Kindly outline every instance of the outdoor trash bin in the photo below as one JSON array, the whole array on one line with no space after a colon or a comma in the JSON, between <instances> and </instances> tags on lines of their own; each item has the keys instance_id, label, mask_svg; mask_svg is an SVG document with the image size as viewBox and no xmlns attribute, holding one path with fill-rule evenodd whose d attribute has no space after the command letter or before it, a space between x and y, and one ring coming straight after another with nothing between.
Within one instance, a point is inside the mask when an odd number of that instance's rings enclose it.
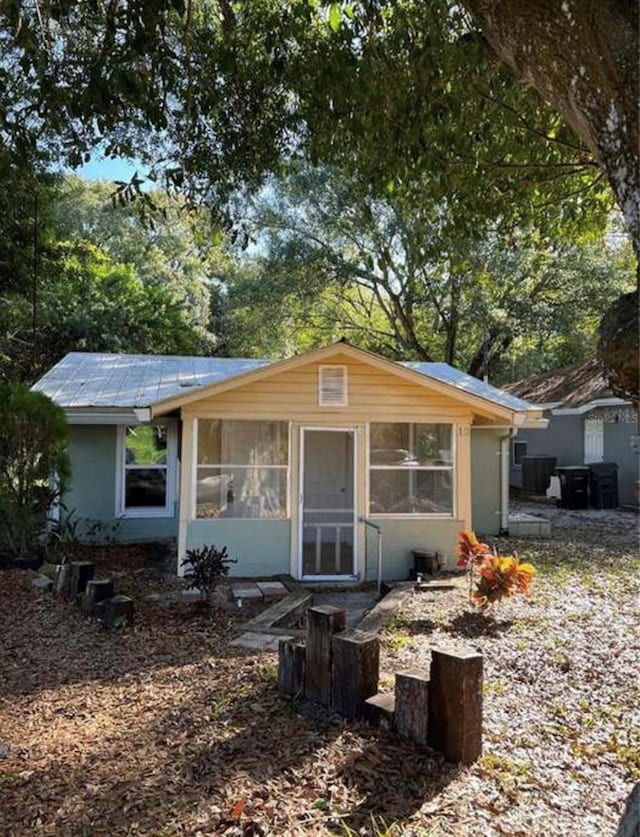
<instances>
[{"instance_id":1,"label":"outdoor trash bin","mask_svg":"<svg viewBox=\"0 0 640 837\"><path fill-rule=\"evenodd\" d=\"M598 509L603 509L616 508L618 505L618 482L617 477L618 465L614 462L604 462L602 463L593 463L590 467L590 502L592 506Z\"/></svg>"},{"instance_id":2,"label":"outdoor trash bin","mask_svg":"<svg viewBox=\"0 0 640 837\"><path fill-rule=\"evenodd\" d=\"M589 466L565 466L556 468L557 473L560 478L561 494L560 506L570 509L584 509L588 508L589 475L590 471Z\"/></svg>"}]
</instances>

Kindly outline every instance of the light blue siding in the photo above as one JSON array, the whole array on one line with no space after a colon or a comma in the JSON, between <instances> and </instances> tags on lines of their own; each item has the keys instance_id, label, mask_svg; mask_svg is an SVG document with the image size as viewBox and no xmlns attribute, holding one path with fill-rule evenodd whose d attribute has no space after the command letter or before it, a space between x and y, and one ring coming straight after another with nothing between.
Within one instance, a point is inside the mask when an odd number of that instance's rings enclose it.
<instances>
[{"instance_id":1,"label":"light blue siding","mask_svg":"<svg viewBox=\"0 0 640 837\"><path fill-rule=\"evenodd\" d=\"M72 468L72 478L70 488L63 500L67 512L80 521L79 534L84 537L89 526L99 521L103 525L95 539L100 540L106 536L113 537L119 541L152 540L177 536L177 521L175 510L173 516L168 518L124 518L117 520L115 512L116 449L117 426L97 425L71 425L69 449Z\"/></svg>"},{"instance_id":2,"label":"light blue siding","mask_svg":"<svg viewBox=\"0 0 640 837\"><path fill-rule=\"evenodd\" d=\"M472 493L472 527L477 533L486 535L497 534L500 529L500 503L501 499L500 482L500 439L508 432L504 429L474 429L471 433L471 471Z\"/></svg>"},{"instance_id":3,"label":"light blue siding","mask_svg":"<svg viewBox=\"0 0 640 837\"><path fill-rule=\"evenodd\" d=\"M386 580L406 580L413 563L412 550L439 551L446 559L449 567L453 567L456 546L459 532L465 525L459 520L432 520L421 518L415 519L405 518L394 520L390 518L375 518L374 522L381 526L383 542L383 568L382 577ZM371 580L377 578L377 540L375 531L367 528L366 537L366 579Z\"/></svg>"},{"instance_id":4,"label":"light blue siding","mask_svg":"<svg viewBox=\"0 0 640 837\"><path fill-rule=\"evenodd\" d=\"M290 519L252 519L234 520L226 519L204 520L193 520L188 524L187 537L187 550L207 545L226 546L230 557L238 559L238 563L230 566L230 576L267 576L290 573Z\"/></svg>"}]
</instances>

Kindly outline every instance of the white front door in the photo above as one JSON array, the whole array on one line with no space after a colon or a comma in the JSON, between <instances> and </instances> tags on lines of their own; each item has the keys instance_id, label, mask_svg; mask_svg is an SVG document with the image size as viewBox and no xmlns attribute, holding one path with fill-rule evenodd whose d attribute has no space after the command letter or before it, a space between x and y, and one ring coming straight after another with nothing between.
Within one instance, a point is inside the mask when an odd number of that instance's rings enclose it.
<instances>
[{"instance_id":1,"label":"white front door","mask_svg":"<svg viewBox=\"0 0 640 837\"><path fill-rule=\"evenodd\" d=\"M355 462L356 458L356 434L354 429L336 428L301 428L300 514L299 519L299 565L301 578L337 579L355 576L357 549Z\"/></svg>"},{"instance_id":2,"label":"white front door","mask_svg":"<svg viewBox=\"0 0 640 837\"><path fill-rule=\"evenodd\" d=\"M586 419L584 422L584 464L596 463L604 460L604 422L592 419Z\"/></svg>"}]
</instances>

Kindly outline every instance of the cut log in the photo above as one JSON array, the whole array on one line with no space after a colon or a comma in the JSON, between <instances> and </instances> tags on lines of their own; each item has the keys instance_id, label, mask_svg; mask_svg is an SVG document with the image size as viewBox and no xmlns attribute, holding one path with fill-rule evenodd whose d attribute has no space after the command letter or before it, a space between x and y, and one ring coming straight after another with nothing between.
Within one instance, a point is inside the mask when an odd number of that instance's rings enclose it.
<instances>
[{"instance_id":1,"label":"cut log","mask_svg":"<svg viewBox=\"0 0 640 837\"><path fill-rule=\"evenodd\" d=\"M89 562L72 562L70 565L70 575L67 590L68 598L72 601L79 603L80 597L84 594L88 581L94 578L95 567L93 563Z\"/></svg>"},{"instance_id":2,"label":"cut log","mask_svg":"<svg viewBox=\"0 0 640 837\"><path fill-rule=\"evenodd\" d=\"M305 663L305 697L309 700L328 706L331 698L331 669L332 641L333 635L342 631L346 628L346 611L329 605L311 607L308 611L308 620Z\"/></svg>"},{"instance_id":3,"label":"cut log","mask_svg":"<svg viewBox=\"0 0 640 837\"><path fill-rule=\"evenodd\" d=\"M134 600L124 595L116 595L100 603L102 614L102 620L105 627L109 629L132 627L134 623Z\"/></svg>"},{"instance_id":4,"label":"cut log","mask_svg":"<svg viewBox=\"0 0 640 837\"><path fill-rule=\"evenodd\" d=\"M81 601L81 608L84 613L88 615L92 615L101 616L102 608L97 609L97 606L105 600L114 597L114 588L113 581L109 579L92 579L87 582L87 586Z\"/></svg>"},{"instance_id":5,"label":"cut log","mask_svg":"<svg viewBox=\"0 0 640 837\"><path fill-rule=\"evenodd\" d=\"M392 693L383 694L379 693L367 699L364 703L364 709L363 716L366 721L375 726L380 726L390 728L394 725L395 697Z\"/></svg>"},{"instance_id":6,"label":"cut log","mask_svg":"<svg viewBox=\"0 0 640 837\"><path fill-rule=\"evenodd\" d=\"M365 701L377 693L379 673L379 640L375 635L355 630L349 630L334 636L332 646L332 667L331 704L332 708L347 719L359 718L363 716Z\"/></svg>"},{"instance_id":7,"label":"cut log","mask_svg":"<svg viewBox=\"0 0 640 837\"><path fill-rule=\"evenodd\" d=\"M278 686L281 691L294 697L298 697L303 693L304 687L305 653L305 644L299 640L281 639L279 645Z\"/></svg>"},{"instance_id":8,"label":"cut log","mask_svg":"<svg viewBox=\"0 0 640 837\"><path fill-rule=\"evenodd\" d=\"M429 697L429 727L428 742L430 746L440 751L449 762L471 764L482 754L482 704L483 656L475 651L459 652L435 648L432 652L431 675L431 685Z\"/></svg>"},{"instance_id":9,"label":"cut log","mask_svg":"<svg viewBox=\"0 0 640 837\"><path fill-rule=\"evenodd\" d=\"M429 675L423 671L405 671L396 673L395 690L395 725L399 734L416 742L423 745L427 743L429 701Z\"/></svg>"},{"instance_id":10,"label":"cut log","mask_svg":"<svg viewBox=\"0 0 640 837\"><path fill-rule=\"evenodd\" d=\"M68 591L71 575L71 568L69 563L58 565L54 583L54 592L60 595L66 596Z\"/></svg>"}]
</instances>

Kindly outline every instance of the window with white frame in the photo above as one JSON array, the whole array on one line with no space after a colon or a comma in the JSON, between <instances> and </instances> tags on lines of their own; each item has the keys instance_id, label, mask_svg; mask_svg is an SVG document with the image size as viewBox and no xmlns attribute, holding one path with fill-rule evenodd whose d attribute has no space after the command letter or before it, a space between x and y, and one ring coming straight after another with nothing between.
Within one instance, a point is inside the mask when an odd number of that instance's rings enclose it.
<instances>
[{"instance_id":1,"label":"window with white frame","mask_svg":"<svg viewBox=\"0 0 640 837\"><path fill-rule=\"evenodd\" d=\"M199 419L197 425L197 457L196 518L285 518L287 514L287 496L289 453L289 422L270 421Z\"/></svg>"},{"instance_id":2,"label":"window with white frame","mask_svg":"<svg viewBox=\"0 0 640 837\"><path fill-rule=\"evenodd\" d=\"M371 423L370 428L369 457L369 514L407 515L414 514L448 516L453 515L454 501L454 443L453 424L389 423Z\"/></svg>"},{"instance_id":3,"label":"window with white frame","mask_svg":"<svg viewBox=\"0 0 640 837\"><path fill-rule=\"evenodd\" d=\"M117 490L117 513L132 517L157 516L169 516L173 514L174 491L172 462L175 457L172 433L167 425L137 425L119 428L120 465Z\"/></svg>"},{"instance_id":4,"label":"window with white frame","mask_svg":"<svg viewBox=\"0 0 640 837\"><path fill-rule=\"evenodd\" d=\"M513 444L512 455L513 465L516 467L522 467L522 460L527 454L527 441L515 441L514 439Z\"/></svg>"}]
</instances>

